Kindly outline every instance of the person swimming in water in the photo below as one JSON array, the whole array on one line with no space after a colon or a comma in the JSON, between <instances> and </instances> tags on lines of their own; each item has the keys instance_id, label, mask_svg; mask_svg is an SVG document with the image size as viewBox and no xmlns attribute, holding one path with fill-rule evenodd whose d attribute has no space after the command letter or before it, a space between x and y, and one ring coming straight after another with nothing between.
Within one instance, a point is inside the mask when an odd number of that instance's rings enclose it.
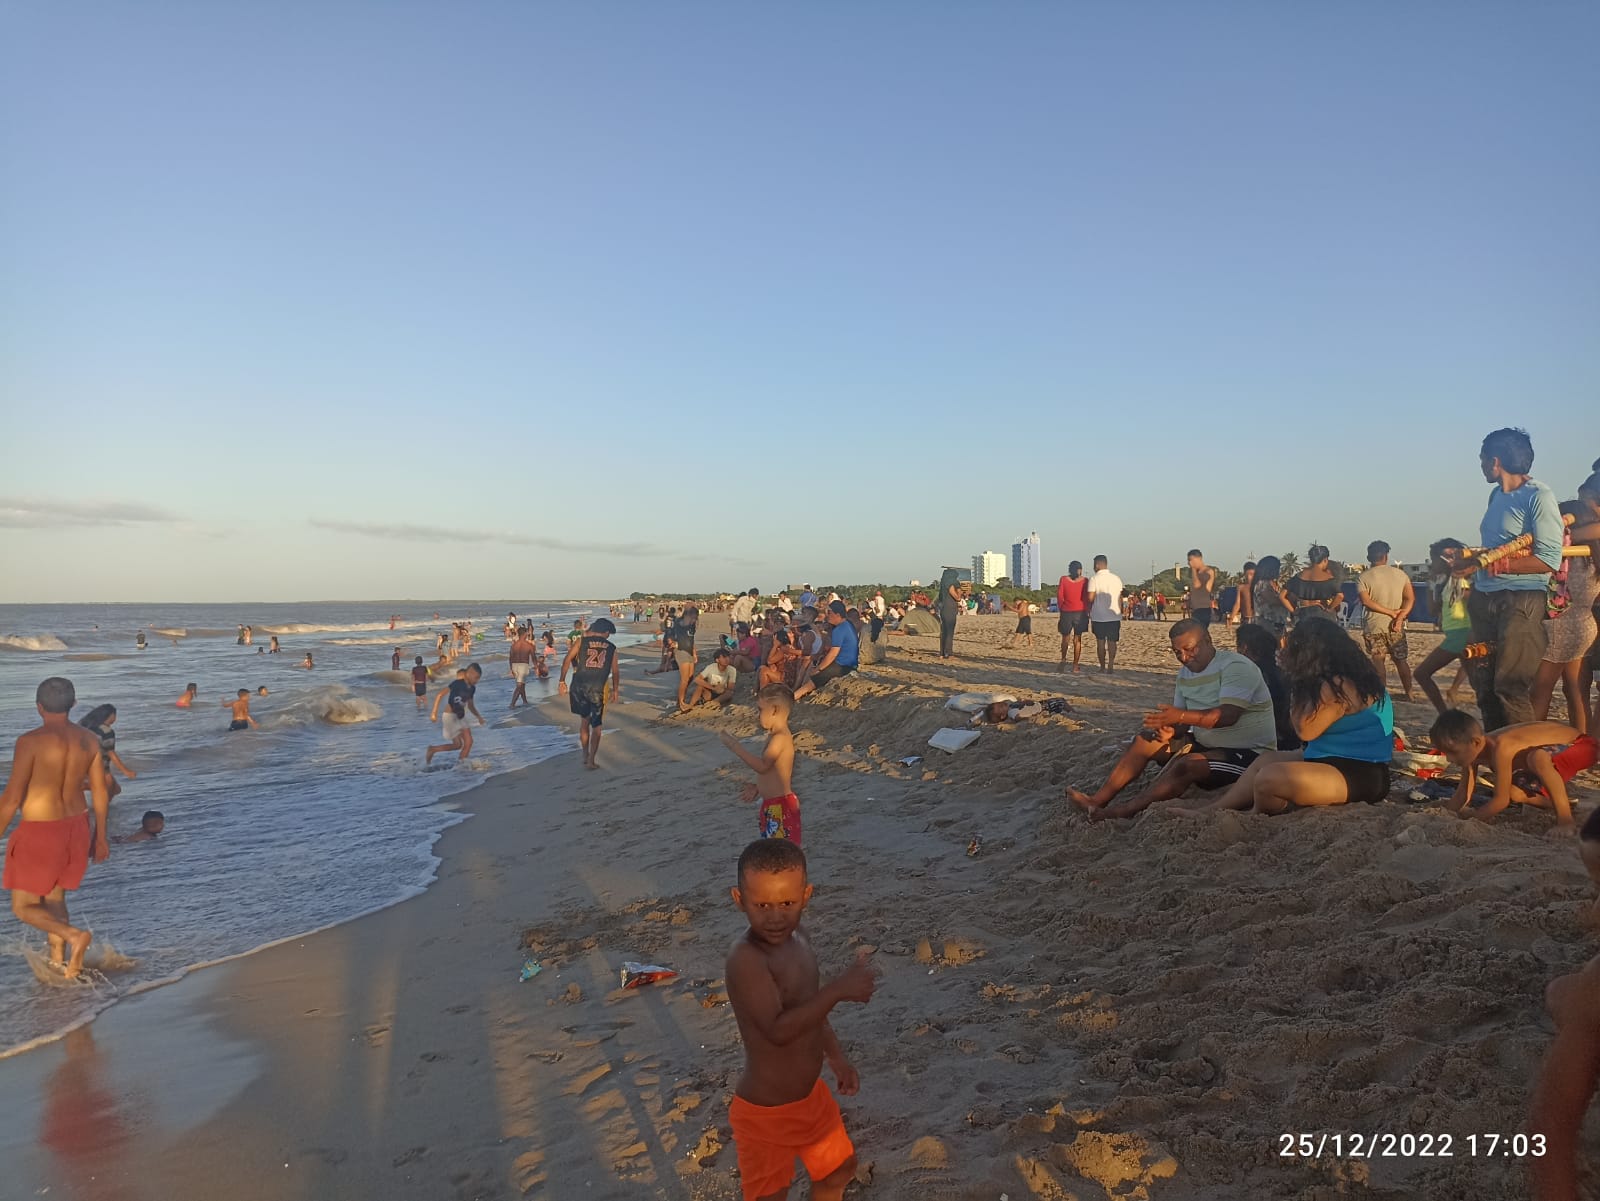
<instances>
[{"instance_id":1,"label":"person swimming in water","mask_svg":"<svg viewBox=\"0 0 1600 1201\"><path fill-rule=\"evenodd\" d=\"M187 686L185 691L175 703L176 707L185 708L190 708L197 695L197 685L191 681Z\"/></svg>"}]
</instances>

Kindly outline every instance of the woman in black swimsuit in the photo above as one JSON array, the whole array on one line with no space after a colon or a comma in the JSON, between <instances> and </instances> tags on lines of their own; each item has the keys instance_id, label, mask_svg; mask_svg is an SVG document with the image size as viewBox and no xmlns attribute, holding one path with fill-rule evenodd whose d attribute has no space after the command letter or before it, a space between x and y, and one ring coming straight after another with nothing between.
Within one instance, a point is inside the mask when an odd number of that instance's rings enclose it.
<instances>
[{"instance_id":1,"label":"woman in black swimsuit","mask_svg":"<svg viewBox=\"0 0 1600 1201\"><path fill-rule=\"evenodd\" d=\"M1300 572L1283 590L1295 606L1294 620L1298 622L1307 618L1324 618L1336 621L1336 611L1341 599L1339 584L1334 576L1329 562L1330 554L1327 547L1313 543L1308 550L1309 566Z\"/></svg>"}]
</instances>

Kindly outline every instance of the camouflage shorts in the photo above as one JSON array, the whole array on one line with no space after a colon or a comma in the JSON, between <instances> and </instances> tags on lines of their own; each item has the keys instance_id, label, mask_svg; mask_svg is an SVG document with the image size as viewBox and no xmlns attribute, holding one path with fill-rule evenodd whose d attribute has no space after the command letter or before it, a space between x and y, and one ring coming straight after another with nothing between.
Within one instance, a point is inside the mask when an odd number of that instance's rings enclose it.
<instances>
[{"instance_id":1,"label":"camouflage shorts","mask_svg":"<svg viewBox=\"0 0 1600 1201\"><path fill-rule=\"evenodd\" d=\"M1364 626L1363 633L1365 646L1369 656L1386 655L1398 663L1407 662L1409 654L1407 638L1404 628L1397 632L1390 631L1388 622L1384 621L1380 626Z\"/></svg>"}]
</instances>

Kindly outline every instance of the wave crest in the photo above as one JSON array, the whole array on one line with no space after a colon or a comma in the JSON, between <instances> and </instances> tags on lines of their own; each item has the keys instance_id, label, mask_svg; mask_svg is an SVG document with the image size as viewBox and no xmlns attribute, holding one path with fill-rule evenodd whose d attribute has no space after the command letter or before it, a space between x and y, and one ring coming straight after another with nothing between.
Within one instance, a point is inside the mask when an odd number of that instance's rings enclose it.
<instances>
[{"instance_id":1,"label":"wave crest","mask_svg":"<svg viewBox=\"0 0 1600 1201\"><path fill-rule=\"evenodd\" d=\"M53 635L44 635L0 635L0 648L20 651L41 652L67 651L67 644Z\"/></svg>"},{"instance_id":2,"label":"wave crest","mask_svg":"<svg viewBox=\"0 0 1600 1201\"><path fill-rule=\"evenodd\" d=\"M376 703L354 695L341 685L331 685L296 697L281 710L267 716L263 724L271 727L309 724L317 720L338 725L365 723L381 717L384 710Z\"/></svg>"}]
</instances>

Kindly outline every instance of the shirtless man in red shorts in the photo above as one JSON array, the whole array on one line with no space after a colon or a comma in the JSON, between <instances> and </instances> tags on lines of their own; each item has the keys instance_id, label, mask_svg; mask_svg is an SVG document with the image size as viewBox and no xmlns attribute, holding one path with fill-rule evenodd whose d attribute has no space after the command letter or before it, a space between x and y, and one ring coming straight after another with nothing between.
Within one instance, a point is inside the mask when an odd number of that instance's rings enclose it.
<instances>
[{"instance_id":1,"label":"shirtless man in red shorts","mask_svg":"<svg viewBox=\"0 0 1600 1201\"><path fill-rule=\"evenodd\" d=\"M21 921L47 933L51 961L63 967L66 978L79 976L92 935L69 924L65 893L80 886L89 861L104 862L109 856L107 829L109 790L95 735L67 720L76 696L71 681L54 676L39 685L36 700L42 726L21 736L16 742L11 775L0 798L0 834L20 808L21 820L7 843L0 887L11 891L13 912ZM92 838L82 787L88 779L96 820Z\"/></svg>"}]
</instances>

